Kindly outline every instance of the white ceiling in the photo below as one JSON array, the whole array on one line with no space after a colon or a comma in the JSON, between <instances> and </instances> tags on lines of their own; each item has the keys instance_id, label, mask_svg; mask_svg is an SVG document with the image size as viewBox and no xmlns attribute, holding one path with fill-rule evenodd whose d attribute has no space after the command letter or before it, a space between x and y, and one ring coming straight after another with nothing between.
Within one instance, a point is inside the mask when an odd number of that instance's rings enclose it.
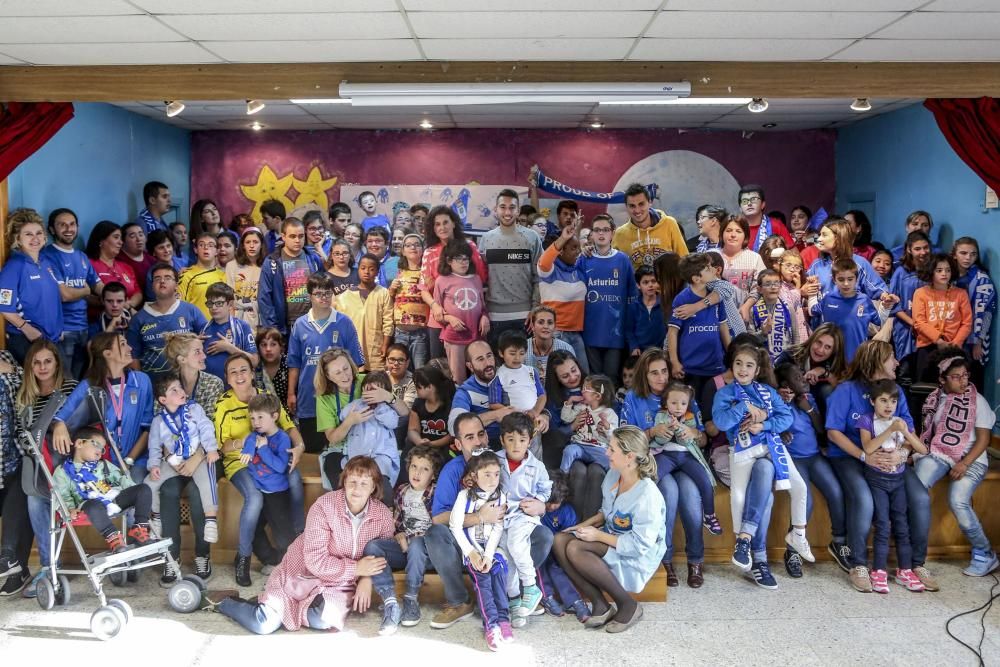
<instances>
[{"instance_id":1,"label":"white ceiling","mask_svg":"<svg viewBox=\"0 0 1000 667\"><path fill-rule=\"evenodd\" d=\"M323 0L0 0L0 65L85 65L271 62L466 60L872 61L1000 61L1000 0L669 0Z\"/></svg>"},{"instance_id":2,"label":"white ceiling","mask_svg":"<svg viewBox=\"0 0 1000 667\"><path fill-rule=\"evenodd\" d=\"M706 128L757 131L775 131L839 127L922 101L911 99L871 99L873 110L863 113L851 111L849 99L772 99L765 113L750 113L745 105L701 106L605 106L593 104L533 104L407 107L353 107L348 104L318 105L296 105L286 100L266 100L266 108L252 117L245 115L246 105L241 101L187 101L183 114L167 119L162 101L116 103L122 108L176 126L194 130L246 130L255 120L268 129L312 130L345 129L416 129L422 120L429 120L436 129L469 128L587 128L595 119L603 122L607 128ZM773 129L762 126L775 123Z\"/></svg>"}]
</instances>

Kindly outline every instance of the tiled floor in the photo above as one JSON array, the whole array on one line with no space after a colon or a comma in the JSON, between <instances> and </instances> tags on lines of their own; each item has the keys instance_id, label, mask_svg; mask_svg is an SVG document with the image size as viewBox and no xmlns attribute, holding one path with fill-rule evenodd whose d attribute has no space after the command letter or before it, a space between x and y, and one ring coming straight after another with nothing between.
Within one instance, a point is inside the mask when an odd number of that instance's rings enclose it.
<instances>
[{"instance_id":1,"label":"tiled floor","mask_svg":"<svg viewBox=\"0 0 1000 667\"><path fill-rule=\"evenodd\" d=\"M478 665L480 661L509 665L758 665L976 665L975 656L947 637L945 623L949 617L984 603L995 580L962 577L960 563L943 563L933 569L943 585L941 592L915 594L893 584L889 596L854 593L843 573L830 563L808 567L805 578L793 581L779 572L779 591L761 590L726 565L708 567L705 587L697 591L684 587L672 590L668 604L646 604L644 620L629 632L617 636L583 629L573 618L533 617L526 628L515 632L517 641L495 657L487 653L477 621L468 619L445 631L430 630L427 620L434 610L425 606L422 623L386 639L376 636L379 620L376 613L349 619L349 631L337 635L306 630L263 637L250 636L226 618L205 612L184 616L170 611L151 571L140 583L114 592L133 606L137 617L111 645L96 641L89 633L89 617L97 602L80 580L74 581L71 606L43 613L33 600L0 599L0 654L5 664L53 664L58 655L62 664L98 665L118 662L110 649L132 667L197 665L247 665L318 664L350 658L357 667L390 664ZM985 664L1000 665L1000 603L986 616ZM952 631L969 642L978 631L978 617L966 617L952 624ZM233 587L231 568L217 564L211 587Z\"/></svg>"}]
</instances>

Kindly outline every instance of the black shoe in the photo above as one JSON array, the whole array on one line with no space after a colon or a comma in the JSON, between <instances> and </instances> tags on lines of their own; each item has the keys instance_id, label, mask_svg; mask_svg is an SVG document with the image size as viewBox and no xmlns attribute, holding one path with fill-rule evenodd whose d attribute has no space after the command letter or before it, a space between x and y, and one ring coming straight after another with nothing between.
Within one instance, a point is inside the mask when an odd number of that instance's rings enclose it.
<instances>
[{"instance_id":1,"label":"black shoe","mask_svg":"<svg viewBox=\"0 0 1000 667\"><path fill-rule=\"evenodd\" d=\"M135 583L139 581L142 570L140 569L136 569L127 571L126 578L129 583Z\"/></svg>"},{"instance_id":2,"label":"black shoe","mask_svg":"<svg viewBox=\"0 0 1000 667\"><path fill-rule=\"evenodd\" d=\"M783 559L786 570L790 577L795 578L800 578L803 576L802 565L802 561L800 556L797 552L790 548L786 548Z\"/></svg>"},{"instance_id":3,"label":"black shoe","mask_svg":"<svg viewBox=\"0 0 1000 667\"><path fill-rule=\"evenodd\" d=\"M159 585L164 588L169 588L179 580L181 576L180 568L174 563L168 561L164 563L163 573L160 580Z\"/></svg>"},{"instance_id":4,"label":"black shoe","mask_svg":"<svg viewBox=\"0 0 1000 667\"><path fill-rule=\"evenodd\" d=\"M2 579L20 573L23 568L15 556L9 554L5 554L0 557L0 579Z\"/></svg>"},{"instance_id":5,"label":"black shoe","mask_svg":"<svg viewBox=\"0 0 1000 667\"><path fill-rule=\"evenodd\" d=\"M207 582L212 577L212 570L210 557L195 556L195 573L203 582Z\"/></svg>"},{"instance_id":6,"label":"black shoe","mask_svg":"<svg viewBox=\"0 0 1000 667\"><path fill-rule=\"evenodd\" d=\"M846 544L833 542L828 545L828 551L833 557L840 568L845 572L850 572L852 567L850 562L851 556L851 550Z\"/></svg>"},{"instance_id":7,"label":"black shoe","mask_svg":"<svg viewBox=\"0 0 1000 667\"><path fill-rule=\"evenodd\" d=\"M9 576L0 588L0 596L14 596L21 592L32 578L32 576L28 570L23 568L16 574Z\"/></svg>"},{"instance_id":8,"label":"black shoe","mask_svg":"<svg viewBox=\"0 0 1000 667\"><path fill-rule=\"evenodd\" d=\"M243 587L250 587L252 583L250 575L250 570L251 560L250 556L241 556L237 555L234 566L235 568L235 579L238 586Z\"/></svg>"}]
</instances>

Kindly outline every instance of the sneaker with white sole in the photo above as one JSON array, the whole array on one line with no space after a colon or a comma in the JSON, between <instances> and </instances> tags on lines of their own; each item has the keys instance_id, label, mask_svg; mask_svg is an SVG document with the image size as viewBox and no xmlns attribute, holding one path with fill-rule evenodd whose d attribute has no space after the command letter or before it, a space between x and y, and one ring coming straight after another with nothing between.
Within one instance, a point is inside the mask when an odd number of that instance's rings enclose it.
<instances>
[{"instance_id":1,"label":"sneaker with white sole","mask_svg":"<svg viewBox=\"0 0 1000 667\"><path fill-rule=\"evenodd\" d=\"M850 548L844 543L839 543L832 540L828 545L827 550L834 559L837 564L845 573L849 573L851 568L850 564L851 552Z\"/></svg>"},{"instance_id":2,"label":"sneaker with white sole","mask_svg":"<svg viewBox=\"0 0 1000 667\"><path fill-rule=\"evenodd\" d=\"M753 562L750 572L756 584L761 587L771 590L776 590L778 585L776 580L770 571L768 563L763 561Z\"/></svg>"},{"instance_id":3,"label":"sneaker with white sole","mask_svg":"<svg viewBox=\"0 0 1000 667\"><path fill-rule=\"evenodd\" d=\"M384 605L383 618L378 633L381 636L389 636L393 634L397 631L400 624L402 612L401 608L397 600L391 599Z\"/></svg>"},{"instance_id":4,"label":"sneaker with white sole","mask_svg":"<svg viewBox=\"0 0 1000 667\"><path fill-rule=\"evenodd\" d=\"M206 582L211 578L213 573L210 558L211 557L197 556L195 558L195 574L205 582Z\"/></svg>"},{"instance_id":5,"label":"sneaker with white sole","mask_svg":"<svg viewBox=\"0 0 1000 667\"><path fill-rule=\"evenodd\" d=\"M967 576L976 577L983 577L988 575L1000 566L1000 562L996 553L992 551L988 552L972 549L972 557L969 566L963 569L962 573Z\"/></svg>"},{"instance_id":6,"label":"sneaker with white sole","mask_svg":"<svg viewBox=\"0 0 1000 667\"><path fill-rule=\"evenodd\" d=\"M876 593L883 594L887 594L890 592L888 584L887 572L884 570L872 570L870 574L870 578L872 590Z\"/></svg>"},{"instance_id":7,"label":"sneaker with white sole","mask_svg":"<svg viewBox=\"0 0 1000 667\"><path fill-rule=\"evenodd\" d=\"M796 551L804 560L811 563L815 563L815 557L812 552L809 544L804 532L798 533L794 530L787 532L785 539L786 544Z\"/></svg>"},{"instance_id":8,"label":"sneaker with white sole","mask_svg":"<svg viewBox=\"0 0 1000 667\"><path fill-rule=\"evenodd\" d=\"M900 568L895 571L894 579L896 583L900 584L908 590L914 592L924 592L925 586L913 571L912 569L904 569Z\"/></svg>"},{"instance_id":9,"label":"sneaker with white sole","mask_svg":"<svg viewBox=\"0 0 1000 667\"><path fill-rule=\"evenodd\" d=\"M419 604L417 598L405 597L404 596L400 624L405 627L412 627L417 625L421 618L421 613Z\"/></svg>"},{"instance_id":10,"label":"sneaker with white sole","mask_svg":"<svg viewBox=\"0 0 1000 667\"><path fill-rule=\"evenodd\" d=\"M741 570L745 572L749 572L752 566L752 561L750 553L750 538L737 538L731 562Z\"/></svg>"},{"instance_id":11,"label":"sneaker with white sole","mask_svg":"<svg viewBox=\"0 0 1000 667\"><path fill-rule=\"evenodd\" d=\"M22 567L15 555L9 554L0 555L0 580L22 572Z\"/></svg>"},{"instance_id":12,"label":"sneaker with white sole","mask_svg":"<svg viewBox=\"0 0 1000 667\"><path fill-rule=\"evenodd\" d=\"M936 592L940 590L939 584L936 579L925 566L923 565L912 568L913 572L924 586L924 589L929 592Z\"/></svg>"},{"instance_id":13,"label":"sneaker with white sole","mask_svg":"<svg viewBox=\"0 0 1000 667\"><path fill-rule=\"evenodd\" d=\"M522 592L521 603L519 614L523 616L528 616L533 615L538 608L543 596L542 592L537 585L530 585L524 587Z\"/></svg>"},{"instance_id":14,"label":"sneaker with white sole","mask_svg":"<svg viewBox=\"0 0 1000 667\"><path fill-rule=\"evenodd\" d=\"M849 580L852 586L858 591L864 593L868 593L872 592L871 576L869 570L866 566L854 566L849 573Z\"/></svg>"},{"instance_id":15,"label":"sneaker with white sole","mask_svg":"<svg viewBox=\"0 0 1000 667\"><path fill-rule=\"evenodd\" d=\"M206 542L212 544L218 542L219 537L218 522L215 520L206 520L205 524L203 537Z\"/></svg>"},{"instance_id":16,"label":"sneaker with white sole","mask_svg":"<svg viewBox=\"0 0 1000 667\"><path fill-rule=\"evenodd\" d=\"M22 592L32 579L30 572L22 568L22 569L8 577L6 579L0 587L0 596L6 597L9 596L14 596Z\"/></svg>"},{"instance_id":17,"label":"sneaker with white sole","mask_svg":"<svg viewBox=\"0 0 1000 667\"><path fill-rule=\"evenodd\" d=\"M160 588L169 588L175 584L181 577L181 570L179 566L176 562L168 561L164 563L163 573L159 581Z\"/></svg>"}]
</instances>

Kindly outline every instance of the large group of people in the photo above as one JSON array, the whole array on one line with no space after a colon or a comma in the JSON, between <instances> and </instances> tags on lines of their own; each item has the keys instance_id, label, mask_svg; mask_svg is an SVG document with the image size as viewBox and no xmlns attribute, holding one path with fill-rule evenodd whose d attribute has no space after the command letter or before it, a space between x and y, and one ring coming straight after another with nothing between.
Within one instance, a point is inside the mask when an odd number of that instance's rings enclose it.
<instances>
[{"instance_id":1,"label":"large group of people","mask_svg":"<svg viewBox=\"0 0 1000 667\"><path fill-rule=\"evenodd\" d=\"M23 466L53 464L61 505L89 517L113 551L167 536L180 555L180 500L186 489L195 536L194 574L212 577L211 545L219 539L218 479L225 477L242 495L234 582L249 588L253 556L267 577L262 594L248 601L233 590L209 590L202 603L252 631L343 628L347 615L382 600L382 635L419 623L423 574L432 568L441 578L445 600L430 626L446 628L478 611L487 645L495 651L535 614L573 615L587 627L622 633L643 618L635 598L663 564L668 586L681 583L673 564L675 521L681 517L689 587L705 585L704 536L724 533L715 491L729 486L734 565L764 589L778 587L768 563L766 539L775 492L789 491L791 512L783 561L788 576L800 578L815 556L806 534L816 491L826 499L831 525L827 549L857 591L888 593L890 580L913 592L940 588L927 564L931 487L946 479L949 504L973 550L965 575L985 576L999 565L970 500L988 470L986 450L995 416L983 394L996 294L974 238L961 237L944 253L933 244L931 214L917 210L905 220L905 242L891 250L872 239L871 222L859 210L815 224L809 207L768 212L762 186L743 186L733 214L716 202L699 207L694 239L637 184L625 190L628 221L601 214L586 221L574 201L560 202L554 220L507 189L495 198L496 227L475 239L451 207L416 205L378 213L373 193L361 194L362 221L343 202L294 218L276 200L262 204L260 227L245 213L224 224L215 201L196 201L189 223L163 221L171 206L168 186L154 181L144 188L145 207L133 223L94 223L84 252L77 247L80 223L72 209L12 211L8 218L9 258L0 272L0 310L6 325L6 351L0 351L0 488L2 496L1 595L31 594L56 555L48 551L49 500L25 494L20 481ZM307 509L301 471L303 456L314 456L327 493ZM53 458L32 462L28 440L45 438ZM129 508L135 516L123 536L107 518ZM165 564L159 583L170 587L182 574L175 562ZM35 539L43 569L32 577L26 560ZM405 570L405 594L398 599L392 571ZM889 536L894 538L897 565L889 574Z\"/></svg>"}]
</instances>

